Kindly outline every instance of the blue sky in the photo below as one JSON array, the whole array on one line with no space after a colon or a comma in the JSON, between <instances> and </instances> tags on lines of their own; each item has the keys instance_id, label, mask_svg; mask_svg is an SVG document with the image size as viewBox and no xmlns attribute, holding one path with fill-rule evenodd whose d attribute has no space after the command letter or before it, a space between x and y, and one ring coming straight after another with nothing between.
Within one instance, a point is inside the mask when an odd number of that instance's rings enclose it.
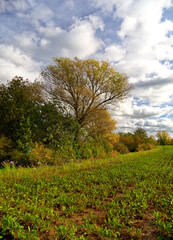
<instances>
[{"instance_id":1,"label":"blue sky","mask_svg":"<svg viewBox=\"0 0 173 240\"><path fill-rule=\"evenodd\" d=\"M72 58L75 56L84 59L91 57L97 59L109 60L116 71L126 73L130 82L134 84L134 88L129 97L124 102L119 104L116 109L110 111L112 115L118 122L118 131L129 131L133 132L136 128L141 127L145 129L150 134L156 135L157 131L166 130L173 138L173 0L73 0L0 0L0 82L3 83L17 75L28 79L32 81L37 78L46 65L52 63L52 57L57 57L64 56Z\"/></svg>"}]
</instances>

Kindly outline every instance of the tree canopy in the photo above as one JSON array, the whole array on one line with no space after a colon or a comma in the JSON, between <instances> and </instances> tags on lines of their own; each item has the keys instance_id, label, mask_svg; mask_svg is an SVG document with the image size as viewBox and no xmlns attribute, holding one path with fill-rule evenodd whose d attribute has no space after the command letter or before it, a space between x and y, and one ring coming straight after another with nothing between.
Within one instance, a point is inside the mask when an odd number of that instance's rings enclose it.
<instances>
[{"instance_id":1,"label":"tree canopy","mask_svg":"<svg viewBox=\"0 0 173 240\"><path fill-rule=\"evenodd\" d=\"M73 139L73 133L77 127L77 125L74 120L72 120L70 116L66 114L66 115L51 102L46 100L42 91L43 87L41 83L37 82L30 82L27 80L25 80L21 77L15 77L9 82L5 86L4 84L0 85L0 134L12 140L19 149L24 149L28 148L32 141L41 142L51 145L55 148L61 142L67 141L67 138Z\"/></svg>"},{"instance_id":2,"label":"tree canopy","mask_svg":"<svg viewBox=\"0 0 173 240\"><path fill-rule=\"evenodd\" d=\"M116 72L107 61L97 61L92 59L82 60L76 58L72 59L66 58L54 58L54 64L46 67L42 74L44 82L31 82L20 77L16 77L6 84L0 85L0 163L6 159L15 159L19 165L24 162L25 165L43 161L50 163L65 161L69 159L82 158L112 156L116 155L117 151L123 154L128 152L141 151L151 149L155 146L156 142L152 137L148 137L147 133L144 129L139 128L133 133L115 133L116 126L117 122L112 118L108 110L110 106L115 105L127 97L132 86L128 82L127 75ZM158 144L171 144L171 139L166 131L158 132Z\"/></svg>"},{"instance_id":3,"label":"tree canopy","mask_svg":"<svg viewBox=\"0 0 173 240\"><path fill-rule=\"evenodd\" d=\"M147 140L148 136L146 130L142 129L143 128L138 128L138 129L134 131L134 135L138 136L139 137L144 141Z\"/></svg>"},{"instance_id":4,"label":"tree canopy","mask_svg":"<svg viewBox=\"0 0 173 240\"><path fill-rule=\"evenodd\" d=\"M72 59L66 58L53 58L54 62L54 65L49 65L42 73L46 86L46 90L49 94L50 98L57 101L63 105L66 109L72 113L75 119L82 127L88 124L95 114L98 109L107 109L109 104L115 104L126 97L132 87L128 82L127 76L125 74L121 74L117 72L111 67L109 62L105 61L98 61L93 59L81 60L77 58Z\"/></svg>"},{"instance_id":5,"label":"tree canopy","mask_svg":"<svg viewBox=\"0 0 173 240\"><path fill-rule=\"evenodd\" d=\"M157 133L158 140L157 140L160 145L164 145L171 144L171 139L168 133L164 130L165 131L161 131Z\"/></svg>"},{"instance_id":6,"label":"tree canopy","mask_svg":"<svg viewBox=\"0 0 173 240\"><path fill-rule=\"evenodd\" d=\"M89 131L91 136L104 135L111 132L116 129L116 121L112 119L110 114L107 110L101 109L97 109L97 111L95 111L95 114L93 114L87 126L88 126L88 131Z\"/></svg>"},{"instance_id":7,"label":"tree canopy","mask_svg":"<svg viewBox=\"0 0 173 240\"><path fill-rule=\"evenodd\" d=\"M18 139L17 138L16 130L20 127L21 119L24 117L28 118L28 116L33 123L32 125L34 125L34 120L36 124L36 114L38 107L38 105L42 103L43 99L41 87L40 83L36 82L32 83L27 80L23 80L23 78L21 77L15 77L9 82L5 85L4 84L0 85L0 117L1 121L0 128L0 133L14 140Z\"/></svg>"}]
</instances>

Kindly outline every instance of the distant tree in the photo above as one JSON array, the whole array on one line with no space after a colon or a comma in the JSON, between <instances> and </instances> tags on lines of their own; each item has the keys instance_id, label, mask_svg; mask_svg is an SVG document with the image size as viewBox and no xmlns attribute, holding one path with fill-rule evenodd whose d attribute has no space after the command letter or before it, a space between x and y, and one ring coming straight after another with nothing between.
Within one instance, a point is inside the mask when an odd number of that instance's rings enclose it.
<instances>
[{"instance_id":1,"label":"distant tree","mask_svg":"<svg viewBox=\"0 0 173 240\"><path fill-rule=\"evenodd\" d=\"M75 120L79 123L81 127L89 126L92 122L99 109L107 109L109 104L114 104L126 97L132 87L128 82L126 74L121 74L117 72L112 68L108 62L104 61L97 61L93 59L82 60L75 58L72 60L68 58L53 58L54 62L54 65L50 65L41 73L45 81L46 89L50 96L52 100L56 100L69 111L73 115Z\"/></svg>"},{"instance_id":2,"label":"distant tree","mask_svg":"<svg viewBox=\"0 0 173 240\"><path fill-rule=\"evenodd\" d=\"M144 141L145 141L149 138L148 137L146 130L145 130L142 128L138 128L138 129L134 131L134 135L138 137Z\"/></svg>"},{"instance_id":3,"label":"distant tree","mask_svg":"<svg viewBox=\"0 0 173 240\"><path fill-rule=\"evenodd\" d=\"M124 144L128 149L130 152L134 152L137 151L138 143L135 138L134 135L129 133L130 134L126 134L122 136L120 136L120 142Z\"/></svg>"},{"instance_id":4,"label":"distant tree","mask_svg":"<svg viewBox=\"0 0 173 240\"><path fill-rule=\"evenodd\" d=\"M120 135L118 133L110 132L112 133L107 133L106 136L106 140L107 138L108 142L110 142L114 150L116 149L116 146L120 139Z\"/></svg>"},{"instance_id":5,"label":"distant tree","mask_svg":"<svg viewBox=\"0 0 173 240\"><path fill-rule=\"evenodd\" d=\"M157 135L158 139L157 140L160 145L164 145L171 144L171 139L168 133L164 130L165 131L158 132Z\"/></svg>"},{"instance_id":6,"label":"distant tree","mask_svg":"<svg viewBox=\"0 0 173 240\"><path fill-rule=\"evenodd\" d=\"M116 145L116 149L119 153L124 154L126 154L130 152L127 146L121 142L118 142Z\"/></svg>"},{"instance_id":7,"label":"distant tree","mask_svg":"<svg viewBox=\"0 0 173 240\"><path fill-rule=\"evenodd\" d=\"M135 133L129 133L131 132L126 133L120 132L119 134L120 138L119 139L119 143L121 143L128 148L129 151L131 152L147 150L153 149L156 143L154 139L150 136L149 138L147 134L147 133L144 129L140 128L138 128L138 129L133 132Z\"/></svg>"}]
</instances>

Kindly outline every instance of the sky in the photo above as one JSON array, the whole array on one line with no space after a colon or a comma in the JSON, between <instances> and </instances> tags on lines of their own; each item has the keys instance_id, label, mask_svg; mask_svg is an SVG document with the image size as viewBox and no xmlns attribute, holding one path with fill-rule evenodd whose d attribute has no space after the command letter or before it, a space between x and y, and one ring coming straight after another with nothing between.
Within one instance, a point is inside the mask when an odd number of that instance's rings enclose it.
<instances>
[{"instance_id":1,"label":"sky","mask_svg":"<svg viewBox=\"0 0 173 240\"><path fill-rule=\"evenodd\" d=\"M127 99L118 105L116 109L110 109L112 116L117 122L117 131L126 132L132 132L140 127L146 130L149 135L155 136L158 131L166 130L173 139L173 0L63 0L0 0L0 83L5 83L16 75L32 81L38 78L40 73L48 64L52 64L52 57L68 57L72 58L76 56L82 59L93 58L99 60L109 60L116 71L127 74L130 83L133 83L134 87Z\"/></svg>"}]
</instances>

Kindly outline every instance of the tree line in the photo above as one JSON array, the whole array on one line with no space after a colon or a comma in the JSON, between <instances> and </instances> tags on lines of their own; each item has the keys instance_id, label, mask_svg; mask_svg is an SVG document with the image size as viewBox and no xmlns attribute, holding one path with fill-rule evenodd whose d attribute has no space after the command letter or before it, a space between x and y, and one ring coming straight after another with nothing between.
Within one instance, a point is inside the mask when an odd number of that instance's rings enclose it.
<instances>
[{"instance_id":1,"label":"tree line","mask_svg":"<svg viewBox=\"0 0 173 240\"><path fill-rule=\"evenodd\" d=\"M59 164L70 160L88 158L97 158L116 155L118 153L124 153L145 150L153 148L156 144L156 140L148 136L145 130L141 128L137 129L134 133L116 133L116 121L112 119L108 110L110 106L116 106L117 103L127 97L132 87L129 83L126 75L116 72L107 61L97 61L92 59L82 60L76 58L72 59L66 58L54 58L54 64L47 66L42 73L42 81L31 82L20 77L15 77L6 84L0 84L0 160L1 164L7 160L14 162L18 165L38 165L39 163L54 164ZM170 144L171 140L166 132L161 132L157 134L159 144Z\"/></svg>"}]
</instances>

